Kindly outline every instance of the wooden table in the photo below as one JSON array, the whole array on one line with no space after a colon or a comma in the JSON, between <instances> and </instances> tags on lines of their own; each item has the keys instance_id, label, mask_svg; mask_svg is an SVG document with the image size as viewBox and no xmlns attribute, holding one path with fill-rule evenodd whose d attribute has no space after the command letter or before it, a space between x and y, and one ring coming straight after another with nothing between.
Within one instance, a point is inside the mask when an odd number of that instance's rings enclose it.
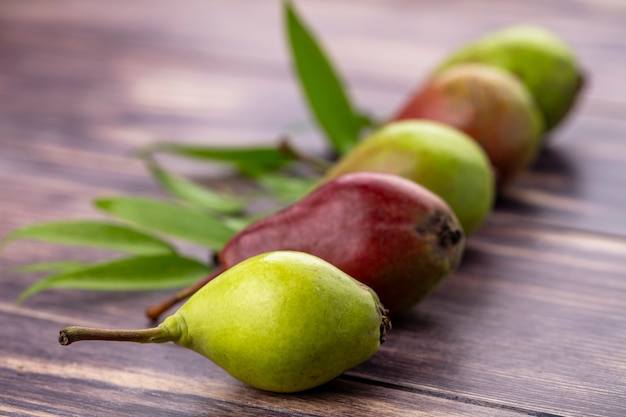
<instances>
[{"instance_id":1,"label":"wooden table","mask_svg":"<svg viewBox=\"0 0 626 417\"><path fill-rule=\"evenodd\" d=\"M495 27L529 21L554 30L573 46L591 79L573 115L552 136L539 161L500 198L484 229L470 238L462 267L433 294L401 320L396 320L387 342L372 359L318 389L291 395L270 394L245 386L208 361L177 346L86 343L63 349L56 343L58 329L70 324L122 327L145 327L143 309L172 291L114 292L50 290L15 305L14 298L40 276L14 272L19 265L62 258L94 261L106 256L101 252L19 240L6 246L0 257L0 414L4 416L240 415L355 416L626 416L626 3L604 0L356 1L299 1L299 10L321 38L346 80L356 103L378 115L391 114L436 63L455 47ZM40 220L100 218L90 200L107 194L164 195L131 151L158 138L197 143L240 145L273 143L285 131L297 131L297 144L315 153L326 146L316 130L299 129L308 116L288 63L279 1L140 1L124 2L64 0L58 2L6 0L0 4L0 235ZM177 172L202 178L220 174L213 167L171 161Z\"/></svg>"}]
</instances>

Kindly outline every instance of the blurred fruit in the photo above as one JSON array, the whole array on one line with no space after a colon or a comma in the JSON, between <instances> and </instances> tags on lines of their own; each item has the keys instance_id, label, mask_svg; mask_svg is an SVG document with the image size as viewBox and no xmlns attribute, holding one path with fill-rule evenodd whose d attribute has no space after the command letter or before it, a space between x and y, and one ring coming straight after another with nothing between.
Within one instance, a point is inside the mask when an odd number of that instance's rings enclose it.
<instances>
[{"instance_id":1,"label":"blurred fruit","mask_svg":"<svg viewBox=\"0 0 626 417\"><path fill-rule=\"evenodd\" d=\"M455 52L440 65L437 71L442 71L456 64L468 62L484 63L506 69L520 78L536 102L544 118L544 127L547 132L556 127L571 109L584 82L583 72L569 46L553 33L543 28L529 25L520 25L506 28L490 33L459 49Z\"/></svg>"}]
</instances>

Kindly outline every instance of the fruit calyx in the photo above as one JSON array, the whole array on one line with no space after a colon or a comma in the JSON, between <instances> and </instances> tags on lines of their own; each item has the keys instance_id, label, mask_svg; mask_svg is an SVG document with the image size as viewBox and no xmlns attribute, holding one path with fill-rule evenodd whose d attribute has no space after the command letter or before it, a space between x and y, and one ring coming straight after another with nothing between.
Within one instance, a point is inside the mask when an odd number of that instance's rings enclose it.
<instances>
[{"instance_id":1,"label":"fruit calyx","mask_svg":"<svg viewBox=\"0 0 626 417\"><path fill-rule=\"evenodd\" d=\"M388 315L388 310L384 308L383 304L379 304L378 307L379 313L381 314L380 335L379 342L380 340L380 345L384 344L386 340L386 335L387 331L391 330L392 326L391 320Z\"/></svg>"},{"instance_id":2,"label":"fruit calyx","mask_svg":"<svg viewBox=\"0 0 626 417\"><path fill-rule=\"evenodd\" d=\"M462 238L462 233L459 229L453 230L448 223L447 223L442 226L441 232L440 230L439 235L439 243L441 247L447 248L456 245Z\"/></svg>"},{"instance_id":3,"label":"fruit calyx","mask_svg":"<svg viewBox=\"0 0 626 417\"><path fill-rule=\"evenodd\" d=\"M428 223L428 227L424 227L423 225L417 225L415 229L417 233L424 235L433 231L437 239L438 244L442 249L447 249L456 245L463 239L463 232L455 223L454 219L446 213L438 211L433 214Z\"/></svg>"}]
</instances>

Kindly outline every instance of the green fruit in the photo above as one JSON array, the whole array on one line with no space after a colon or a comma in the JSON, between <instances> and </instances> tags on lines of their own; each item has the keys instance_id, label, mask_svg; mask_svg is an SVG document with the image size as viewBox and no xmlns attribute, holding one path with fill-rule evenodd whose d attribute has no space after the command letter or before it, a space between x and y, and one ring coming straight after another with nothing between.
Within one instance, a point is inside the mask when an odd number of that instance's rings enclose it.
<instances>
[{"instance_id":1,"label":"green fruit","mask_svg":"<svg viewBox=\"0 0 626 417\"><path fill-rule=\"evenodd\" d=\"M544 118L546 131L551 130L559 124L572 107L583 84L583 73L572 51L563 41L550 31L536 26L519 25L492 32L456 51L438 67L438 72L459 63L468 62L478 62L503 68L518 76L526 86L536 102Z\"/></svg>"},{"instance_id":2,"label":"green fruit","mask_svg":"<svg viewBox=\"0 0 626 417\"><path fill-rule=\"evenodd\" d=\"M543 129L543 119L533 99L519 79L502 69L484 64L468 63L453 66L436 74L411 96L394 118L395 120L412 119L426 119L440 122L456 128L466 133L480 144L486 152L494 168L499 187L502 187L509 183L533 162L540 148Z\"/></svg>"},{"instance_id":3,"label":"green fruit","mask_svg":"<svg viewBox=\"0 0 626 417\"><path fill-rule=\"evenodd\" d=\"M487 156L481 147L473 140L461 131L440 123L421 120L408 120L389 123L369 137L363 140L329 170L324 178L327 181L350 172L368 171L394 174L411 180L423 186L439 196L451 207L467 235L476 231L491 211L495 192L495 184L494 175Z\"/></svg>"},{"instance_id":4,"label":"green fruit","mask_svg":"<svg viewBox=\"0 0 626 417\"><path fill-rule=\"evenodd\" d=\"M244 261L224 272L193 295L178 311L154 328L138 330L114 330L68 327L60 332L59 341L63 346L78 340L110 340L152 343L172 342L195 351L211 360L241 381L260 389L277 392L293 392L305 390L323 384L374 355L383 341L389 322L377 296L373 291L330 264L314 256L298 252L281 251L262 254Z\"/></svg>"}]
</instances>

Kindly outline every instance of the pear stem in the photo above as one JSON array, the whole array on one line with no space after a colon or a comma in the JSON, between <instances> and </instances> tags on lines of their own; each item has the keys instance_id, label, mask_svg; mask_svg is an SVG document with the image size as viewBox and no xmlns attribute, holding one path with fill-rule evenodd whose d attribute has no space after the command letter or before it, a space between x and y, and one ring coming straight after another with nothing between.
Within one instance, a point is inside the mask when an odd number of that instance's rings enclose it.
<instances>
[{"instance_id":1,"label":"pear stem","mask_svg":"<svg viewBox=\"0 0 626 417\"><path fill-rule=\"evenodd\" d=\"M75 326L70 326L60 331L58 340L61 345L68 345L74 342L84 340L121 341L126 341L140 343L161 343L175 340L170 333L159 327L134 330L126 330L104 329Z\"/></svg>"},{"instance_id":2,"label":"pear stem","mask_svg":"<svg viewBox=\"0 0 626 417\"><path fill-rule=\"evenodd\" d=\"M322 173L326 172L331 166L331 162L321 158L316 158L311 155L305 154L295 149L290 142L288 138L282 138L278 145L278 149L285 154L290 156L295 159L314 168Z\"/></svg>"},{"instance_id":3,"label":"pear stem","mask_svg":"<svg viewBox=\"0 0 626 417\"><path fill-rule=\"evenodd\" d=\"M224 270L221 267L216 269L205 278L178 292L171 297L158 304L152 306L146 309L145 315L155 323L163 313L175 305L184 300L192 295L209 282L219 275Z\"/></svg>"}]
</instances>

